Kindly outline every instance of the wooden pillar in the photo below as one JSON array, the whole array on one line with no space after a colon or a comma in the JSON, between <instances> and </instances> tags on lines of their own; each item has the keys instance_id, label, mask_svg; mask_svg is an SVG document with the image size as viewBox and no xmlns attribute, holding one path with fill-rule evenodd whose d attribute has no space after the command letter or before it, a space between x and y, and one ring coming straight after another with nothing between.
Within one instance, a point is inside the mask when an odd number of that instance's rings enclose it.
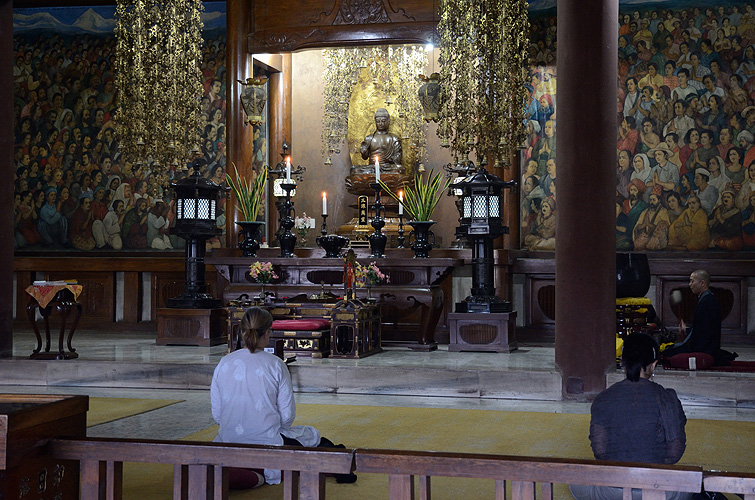
<instances>
[{"instance_id":1,"label":"wooden pillar","mask_svg":"<svg viewBox=\"0 0 755 500\"><path fill-rule=\"evenodd\" d=\"M14 53L13 46L13 0L1 0L0 8L0 115L6 117L0 125L0 164L6 165L6 179L14 180L14 158L13 151L14 139L13 110L13 85L12 70ZM4 182L0 190L0 213L4 214L0 234L7 235L0 239L0 281L2 285L0 292L0 357L10 357L12 353L13 289L13 257L14 211L13 207L14 189L14 182ZM27 297L19 296L18 301L25 301Z\"/></svg>"},{"instance_id":2,"label":"wooden pillar","mask_svg":"<svg viewBox=\"0 0 755 500\"><path fill-rule=\"evenodd\" d=\"M558 120L557 124L558 178L556 254L556 365L563 376L563 397L580 399L592 397L605 388L605 375L615 362L615 184L614 169L606 167L615 164L618 27L618 0L558 0Z\"/></svg>"},{"instance_id":3,"label":"wooden pillar","mask_svg":"<svg viewBox=\"0 0 755 500\"><path fill-rule=\"evenodd\" d=\"M247 53L246 36L251 30L253 1L226 1L227 35L226 117L227 159L226 171L233 177L233 165L239 168L240 175L250 178L252 173L253 137L253 126L245 124L246 117L241 104L240 97L243 87L238 81L245 82L247 77L251 77L253 72L251 55ZM235 201L229 193L226 209L227 245L234 248L237 244L237 233L235 223L237 219Z\"/></svg>"},{"instance_id":4,"label":"wooden pillar","mask_svg":"<svg viewBox=\"0 0 755 500\"><path fill-rule=\"evenodd\" d=\"M289 151L292 155L292 166L297 166L297 145L292 142L291 134L292 128L292 110L291 106L292 94L292 53L283 53L280 62L280 71L271 73L269 83L269 126L268 149L268 163L274 166L280 161L283 142L287 140L291 147ZM267 205L269 223L267 225L267 241L271 243L278 226L278 214L275 209L272 193L272 179L268 183L267 199L270 200Z\"/></svg>"}]
</instances>

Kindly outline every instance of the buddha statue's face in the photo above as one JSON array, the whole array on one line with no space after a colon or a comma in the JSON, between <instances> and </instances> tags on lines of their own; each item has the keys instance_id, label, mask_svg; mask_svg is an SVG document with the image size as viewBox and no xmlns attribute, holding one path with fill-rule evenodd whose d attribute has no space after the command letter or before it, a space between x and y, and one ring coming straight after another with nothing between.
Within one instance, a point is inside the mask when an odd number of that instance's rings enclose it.
<instances>
[{"instance_id":1,"label":"buddha statue's face","mask_svg":"<svg viewBox=\"0 0 755 500\"><path fill-rule=\"evenodd\" d=\"M390 116L381 114L375 116L375 120L376 128L381 131L385 131L388 130L390 122Z\"/></svg>"}]
</instances>

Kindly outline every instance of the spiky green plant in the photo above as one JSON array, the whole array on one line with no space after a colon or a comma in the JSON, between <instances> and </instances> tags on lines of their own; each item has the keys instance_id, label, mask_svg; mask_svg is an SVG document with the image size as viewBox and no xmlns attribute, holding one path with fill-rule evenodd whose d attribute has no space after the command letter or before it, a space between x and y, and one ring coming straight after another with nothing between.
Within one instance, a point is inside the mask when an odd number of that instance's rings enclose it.
<instances>
[{"instance_id":1,"label":"spiky green plant","mask_svg":"<svg viewBox=\"0 0 755 500\"><path fill-rule=\"evenodd\" d=\"M413 188L407 185L403 187L404 195L403 206L412 219L416 221L429 221L437 205L444 193L450 185L451 179L447 178L444 183L442 180L443 176L442 172L433 175L434 171L432 169L428 174L426 180L421 176L419 172L415 172ZM382 189L391 197L395 200L401 202L399 196L390 189L383 181L379 181Z\"/></svg>"},{"instance_id":2,"label":"spiky green plant","mask_svg":"<svg viewBox=\"0 0 755 500\"><path fill-rule=\"evenodd\" d=\"M235 182L227 172L226 179L236 197L238 203L238 207L245 221L256 221L258 215L265 189L267 178L267 168L262 168L260 172L254 179L254 181L242 179L236 166L233 164L235 172L236 178Z\"/></svg>"}]
</instances>

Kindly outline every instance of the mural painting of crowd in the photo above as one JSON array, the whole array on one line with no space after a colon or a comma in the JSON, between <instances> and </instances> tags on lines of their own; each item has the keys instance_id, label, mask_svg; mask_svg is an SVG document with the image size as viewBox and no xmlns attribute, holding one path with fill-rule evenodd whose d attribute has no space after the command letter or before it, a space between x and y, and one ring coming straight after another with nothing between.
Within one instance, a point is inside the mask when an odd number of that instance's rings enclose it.
<instances>
[{"instance_id":1,"label":"mural painting of crowd","mask_svg":"<svg viewBox=\"0 0 755 500\"><path fill-rule=\"evenodd\" d=\"M755 249L755 77L755 8L751 4L697 8L622 11L619 20L616 193L616 234L618 250L700 250L711 249L734 251ZM522 242L530 250L551 250L555 249L556 171L556 18L533 19L530 37L531 102L528 107L530 141L522 162Z\"/></svg>"},{"instance_id":2,"label":"mural painting of crowd","mask_svg":"<svg viewBox=\"0 0 755 500\"><path fill-rule=\"evenodd\" d=\"M167 250L184 247L183 240L169 233L175 217L175 203L167 187L171 181L187 174L185 170L165 167L136 166L121 160L114 117L117 106L117 92L114 86L115 39L113 35L95 36L86 34L34 36L15 34L14 94L15 148L14 249L49 250L71 249L86 251L97 249L112 250ZM201 148L204 175L219 184L225 183L225 122L226 102L224 96L225 62L225 34L204 41L202 70L205 92L201 102L205 123ZM224 200L220 201L218 227L225 231ZM219 246L223 236L207 242L211 246Z\"/></svg>"}]
</instances>

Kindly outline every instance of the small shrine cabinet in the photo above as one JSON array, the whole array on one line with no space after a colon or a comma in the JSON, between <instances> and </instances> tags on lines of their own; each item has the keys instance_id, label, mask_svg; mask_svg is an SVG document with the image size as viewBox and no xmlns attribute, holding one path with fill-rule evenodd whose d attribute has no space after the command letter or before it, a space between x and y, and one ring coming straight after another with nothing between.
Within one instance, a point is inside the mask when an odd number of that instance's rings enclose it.
<instances>
[{"instance_id":1,"label":"small shrine cabinet","mask_svg":"<svg viewBox=\"0 0 755 500\"><path fill-rule=\"evenodd\" d=\"M382 351L381 344L381 318L379 309L376 305L358 300L340 301L332 310L331 329L331 357L338 358L362 358Z\"/></svg>"}]
</instances>

